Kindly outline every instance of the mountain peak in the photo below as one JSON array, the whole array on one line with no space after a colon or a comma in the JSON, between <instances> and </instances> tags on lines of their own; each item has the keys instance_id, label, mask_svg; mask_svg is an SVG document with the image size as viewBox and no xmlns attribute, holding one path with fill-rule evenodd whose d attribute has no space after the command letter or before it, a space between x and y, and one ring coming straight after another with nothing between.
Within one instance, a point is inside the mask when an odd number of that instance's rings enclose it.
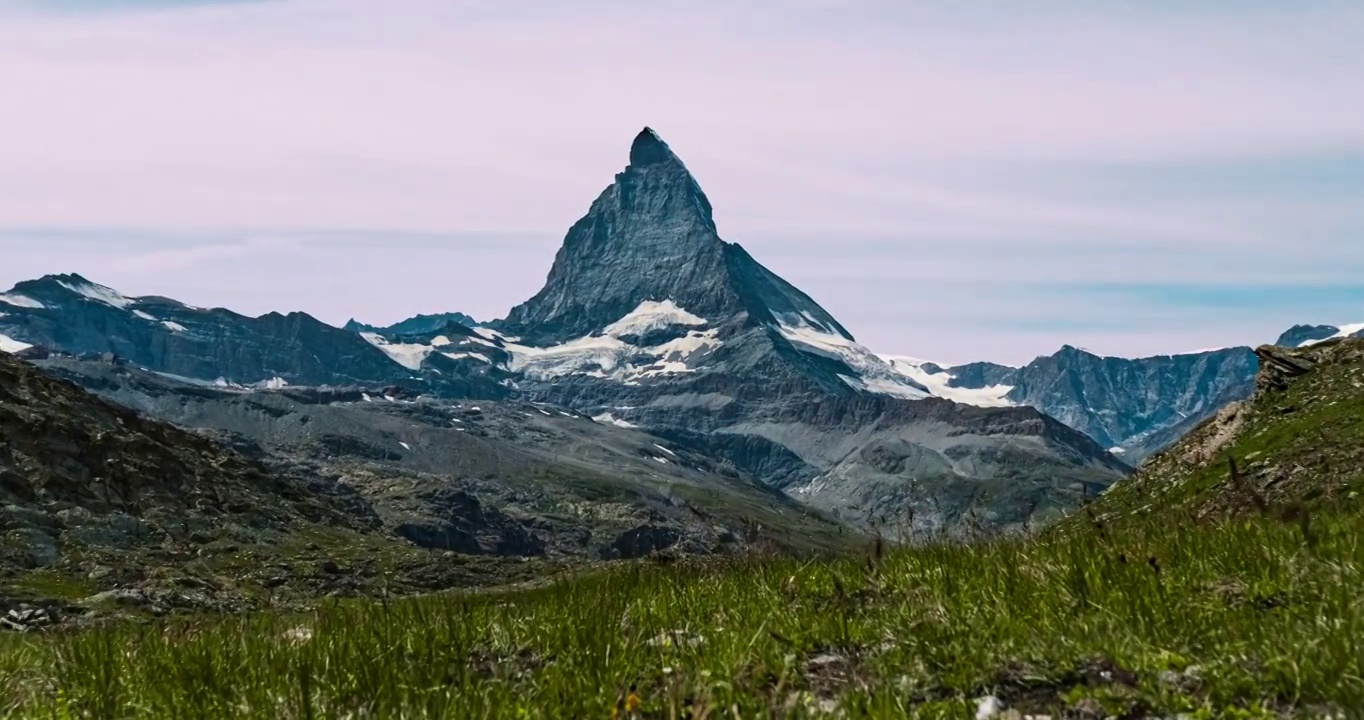
<instances>
[{"instance_id":1,"label":"mountain peak","mask_svg":"<svg viewBox=\"0 0 1364 720\"><path fill-rule=\"evenodd\" d=\"M655 165L674 164L681 165L679 158L673 153L667 144L656 131L646 126L634 139L631 146L629 158L629 164L633 167L639 167Z\"/></svg>"},{"instance_id":2,"label":"mountain peak","mask_svg":"<svg viewBox=\"0 0 1364 720\"><path fill-rule=\"evenodd\" d=\"M738 246L724 242L717 233L709 200L685 166L652 128L646 127L633 139L628 167L600 194L583 217L570 228L540 292L512 310L497 328L524 338L526 342L552 344L583 337L616 322L646 303L670 302L690 314L716 326L731 321L778 324L780 318L789 318L788 324L816 326L850 341L852 337L813 300L756 262Z\"/></svg>"}]
</instances>

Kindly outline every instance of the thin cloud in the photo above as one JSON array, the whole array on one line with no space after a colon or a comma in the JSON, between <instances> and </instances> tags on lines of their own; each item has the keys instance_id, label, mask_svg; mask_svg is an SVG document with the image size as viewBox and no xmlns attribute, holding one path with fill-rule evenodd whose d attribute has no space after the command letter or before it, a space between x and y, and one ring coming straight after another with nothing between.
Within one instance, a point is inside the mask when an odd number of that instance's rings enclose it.
<instances>
[{"instance_id":1,"label":"thin cloud","mask_svg":"<svg viewBox=\"0 0 1364 720\"><path fill-rule=\"evenodd\" d=\"M131 294L158 293L253 311L305 309L329 320L391 321L416 312L456 310L494 318L538 289L564 232L624 164L628 140L643 124L658 127L713 199L721 233L815 296L869 345L919 356L961 345L987 357L1032 353L1069 332L1068 342L1135 349L1200 333L1267 332L1283 318L1315 322L1326 308L1281 295L1282 311L1180 315L1131 295L1046 291L1065 282L1223 287L1237 283L1331 285L1364 273L1361 164L1364 157L1363 7L1349 2L1104 4L1069 1L985 5L854 1L703 3L291 0L280 2L159 5L162 11L7 15L0 27L0 92L6 99L6 133L0 137L0 227L153 229L140 238L106 245L18 247L19 236L0 234L5 279L86 268L102 270ZM290 248L249 239L278 232L300 244ZM270 253L308 257L307 273Z\"/></svg>"}]
</instances>

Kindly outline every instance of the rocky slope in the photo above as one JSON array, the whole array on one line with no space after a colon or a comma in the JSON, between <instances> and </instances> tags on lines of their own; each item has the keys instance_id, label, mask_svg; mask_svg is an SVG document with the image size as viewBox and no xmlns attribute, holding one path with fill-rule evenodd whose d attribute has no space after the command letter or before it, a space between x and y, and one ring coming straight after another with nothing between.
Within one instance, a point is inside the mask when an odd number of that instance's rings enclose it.
<instances>
[{"instance_id":1,"label":"rocky slope","mask_svg":"<svg viewBox=\"0 0 1364 720\"><path fill-rule=\"evenodd\" d=\"M1151 459L1138 476L1113 486L1096 508L1104 513L1162 514L1187 512L1198 518L1245 511L1299 514L1322 502L1335 505L1356 499L1364 485L1364 338L1338 338L1295 349L1266 345L1255 349L1261 365L1251 397L1226 406L1170 448Z\"/></svg>"},{"instance_id":2,"label":"rocky slope","mask_svg":"<svg viewBox=\"0 0 1364 720\"><path fill-rule=\"evenodd\" d=\"M389 389L291 387L259 391L225 389L171 379L122 364L54 358L38 362L39 367L152 417L207 431L244 453L291 475L323 478L353 490L372 510L376 527L425 548L474 555L553 557L584 559L632 555L621 539L658 532L660 545L698 554L736 550L753 543L810 549L826 547L843 530L777 492L741 477L733 468L641 432L606 426L562 408L523 401L450 401Z\"/></svg>"},{"instance_id":3,"label":"rocky slope","mask_svg":"<svg viewBox=\"0 0 1364 720\"><path fill-rule=\"evenodd\" d=\"M383 571L376 567L322 573L322 562L338 567L329 539L344 543L347 549L423 564L410 545L375 533L380 521L369 506L350 489L320 477L281 471L203 436L148 419L124 407L103 401L26 363L0 353L0 532L0 606L10 606L18 599L82 601L74 604L58 603L36 617L84 616L108 603L133 605L159 612L173 607L236 608L257 605L269 587L285 593L317 594L358 590ZM291 572L255 563L283 556L288 548ZM437 583L459 584L460 571L427 573ZM404 576L393 579L394 590L412 587Z\"/></svg>"},{"instance_id":4,"label":"rocky slope","mask_svg":"<svg viewBox=\"0 0 1364 720\"><path fill-rule=\"evenodd\" d=\"M466 403L420 399L397 388L231 388L170 378L119 361L53 356L30 363L0 352L0 614L22 601L45 606L19 614L36 622L86 619L127 608L159 614L177 609L237 609L304 602L322 595L399 594L530 579L583 563L655 553L711 554L766 550L823 551L854 541L854 533L771 489L742 478L733 468L643 433L605 426L563 409L524 402Z\"/></svg>"}]
</instances>

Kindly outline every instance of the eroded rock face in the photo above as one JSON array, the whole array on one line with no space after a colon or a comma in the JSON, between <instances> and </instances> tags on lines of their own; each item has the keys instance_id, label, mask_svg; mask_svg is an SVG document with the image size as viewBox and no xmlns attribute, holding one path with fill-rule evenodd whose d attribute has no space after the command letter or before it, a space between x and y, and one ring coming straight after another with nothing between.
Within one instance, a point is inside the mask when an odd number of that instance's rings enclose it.
<instances>
[{"instance_id":1,"label":"eroded rock face","mask_svg":"<svg viewBox=\"0 0 1364 720\"><path fill-rule=\"evenodd\" d=\"M651 524L646 524L631 529L617 536L608 547L603 550L603 558L630 559L643 557L655 552L674 547L683 536L676 528Z\"/></svg>"},{"instance_id":2,"label":"eroded rock face","mask_svg":"<svg viewBox=\"0 0 1364 720\"><path fill-rule=\"evenodd\" d=\"M436 518L426 522L409 522L398 525L395 530L401 536L422 547L440 550L451 550L468 554L489 554L519 556L538 556L546 554L545 541L521 523L495 508L487 507L470 493L448 488L439 488L424 497L428 511Z\"/></svg>"}]
</instances>

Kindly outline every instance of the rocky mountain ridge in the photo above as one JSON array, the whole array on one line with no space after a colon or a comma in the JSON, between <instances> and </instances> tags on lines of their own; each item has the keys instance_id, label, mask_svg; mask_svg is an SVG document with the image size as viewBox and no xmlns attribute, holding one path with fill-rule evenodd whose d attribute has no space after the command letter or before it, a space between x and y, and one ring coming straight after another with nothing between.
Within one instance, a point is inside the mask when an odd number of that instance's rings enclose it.
<instances>
[{"instance_id":1,"label":"rocky mountain ridge","mask_svg":"<svg viewBox=\"0 0 1364 720\"><path fill-rule=\"evenodd\" d=\"M894 359L901 371L920 379L938 394L962 402L987 406L1025 405L1034 407L1083 432L1130 463L1138 464L1228 403L1245 398L1251 391L1258 362L1251 347L1235 347L1184 354L1135 358L1104 357L1068 345L1052 355L1040 357L1017 369L990 363L975 363L947 368L910 359Z\"/></svg>"},{"instance_id":2,"label":"rocky mountain ridge","mask_svg":"<svg viewBox=\"0 0 1364 720\"><path fill-rule=\"evenodd\" d=\"M687 168L657 135L647 128L633 141L628 165L569 231L540 292L501 321L470 327L451 314L401 326L413 333L345 332L302 315L245 318L223 310L206 311L158 298L127 298L80 277L48 277L0 297L13 311L0 318L0 333L17 342L75 353L114 353L170 379L270 388L354 385L391 386L436 399L520 399L563 407L613 429L643 429L858 523L914 513L922 526L952 531L963 528L967 514L1004 525L1025 521L1034 508L1062 507L1121 476L1128 468L1089 438L1031 408L977 408L931 398L928 387L861 345L821 306L717 234L709 201Z\"/></svg>"}]
</instances>

